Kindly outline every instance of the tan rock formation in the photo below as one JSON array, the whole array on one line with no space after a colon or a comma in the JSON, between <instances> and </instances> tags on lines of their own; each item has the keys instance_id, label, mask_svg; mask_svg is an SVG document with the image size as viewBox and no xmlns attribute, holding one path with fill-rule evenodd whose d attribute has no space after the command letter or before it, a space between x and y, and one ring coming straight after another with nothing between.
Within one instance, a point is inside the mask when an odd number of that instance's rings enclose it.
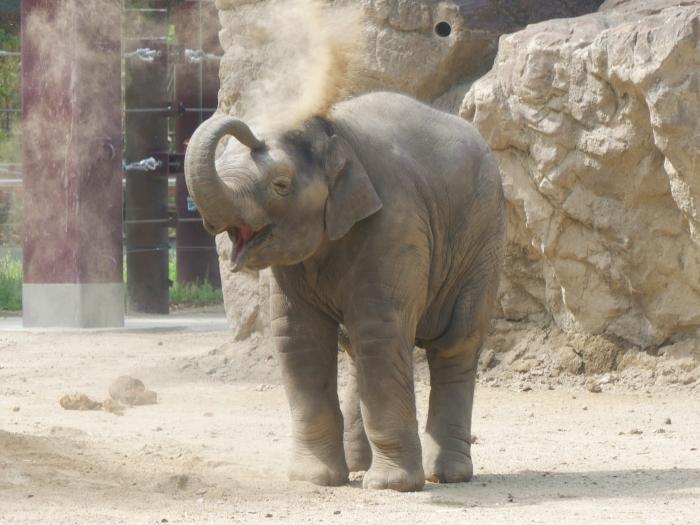
<instances>
[{"instance_id":1,"label":"tan rock formation","mask_svg":"<svg viewBox=\"0 0 700 525\"><path fill-rule=\"evenodd\" d=\"M474 122L496 151L504 176L510 216L510 244L501 296L502 314L509 319L552 318L565 331L618 336L636 345L650 346L692 335L700 325L700 181L699 155L700 69L697 1L639 0L608 0L597 13L576 18L550 20L502 38L493 70L474 84L461 105L460 115ZM499 12L469 11L459 2L368 0L362 2L360 47L352 49L360 66L345 93L384 88L406 92L453 111L471 84L490 63L496 35L524 18L522 13L512 13L512 21ZM220 110L252 118L261 106L273 119L293 107L309 112L322 92L327 91L328 55L323 53L338 35L318 27L320 11L304 11L311 3L304 0L259 1L217 0L222 24L221 40L225 51L221 72ZM232 275L222 263L227 311L238 339L265 328L267 322L266 277ZM450 37L437 36L434 26L442 21L449 23ZM228 240L222 236L218 240L223 261Z\"/></svg>"},{"instance_id":2,"label":"tan rock formation","mask_svg":"<svg viewBox=\"0 0 700 525\"><path fill-rule=\"evenodd\" d=\"M471 13L460 10L460 2L446 1L366 0L362 2L335 2L308 0L266 0L254 1L218 0L222 28L220 38L225 54L221 64L220 110L252 119L263 111L278 121L282 112L288 112L291 106L303 113L313 112L319 100L328 97L332 100L341 96L328 84L329 70L334 68L335 50L341 49L348 54L353 67L352 81L344 74L342 96L374 89L386 89L403 92L428 101L445 94L444 104L456 111L471 81L487 71L494 58L500 31L473 29L468 24ZM441 31L434 30L441 23Z\"/></svg>"},{"instance_id":3,"label":"tan rock formation","mask_svg":"<svg viewBox=\"0 0 700 525\"><path fill-rule=\"evenodd\" d=\"M549 311L558 325L567 331L611 334L641 346L657 345L668 339L694 333L700 324L700 2L678 2L618 0L606 3L599 12L573 19L559 19L533 25L517 33L502 37L493 70L474 84L462 104L460 114L475 124L495 151L502 170L510 214L510 244L500 303L507 318L518 319Z\"/></svg>"},{"instance_id":4,"label":"tan rock formation","mask_svg":"<svg viewBox=\"0 0 700 525\"><path fill-rule=\"evenodd\" d=\"M465 2L456 0L215 0L223 30L220 33L221 46L226 51L221 64L220 110L250 119L265 111L278 120L290 107L300 108L301 113L313 111L319 100L378 89L402 92L455 112L472 81L487 72L495 56L499 35L518 29L530 22L594 11L601 0L581 0L569 3L550 1L509 0L508 2ZM343 84L340 94L328 84L329 72L338 48L351 56L352 75L342 75ZM330 71L331 79L338 71Z\"/></svg>"},{"instance_id":5,"label":"tan rock formation","mask_svg":"<svg viewBox=\"0 0 700 525\"><path fill-rule=\"evenodd\" d=\"M514 0L499 3L422 0L365 0L358 2L347 0L216 0L222 26L220 41L225 52L220 72L219 110L262 125L283 124L323 107L335 97L379 88L396 90L431 102L442 109L456 112L471 83L491 67L499 34L520 28L529 21L589 12L600 4L600 0L569 2ZM234 275L229 272L225 252L231 245L225 236L219 236L217 242L222 260L221 269L227 313L239 339L264 326L268 303L258 304L254 300L264 301L265 294L255 290L255 277ZM544 296L543 279L534 277L530 286L531 292L542 299L525 308L525 313L541 308ZM351 83L345 78L340 90L337 56L339 50L342 58L351 62ZM322 6L334 6L330 11L324 11ZM533 264L541 266L535 257Z\"/></svg>"}]
</instances>

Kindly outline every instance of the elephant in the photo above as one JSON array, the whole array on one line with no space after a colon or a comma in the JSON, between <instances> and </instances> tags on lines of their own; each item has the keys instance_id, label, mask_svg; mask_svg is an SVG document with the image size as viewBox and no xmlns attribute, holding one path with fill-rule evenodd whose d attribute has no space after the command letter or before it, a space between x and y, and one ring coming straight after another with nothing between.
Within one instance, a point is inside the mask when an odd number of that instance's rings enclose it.
<instances>
[{"instance_id":1,"label":"elephant","mask_svg":"<svg viewBox=\"0 0 700 525\"><path fill-rule=\"evenodd\" d=\"M289 478L329 486L347 484L350 471L364 471L363 488L420 491L426 482L468 482L473 472L470 447L472 406L478 357L494 309L504 253L505 223L504 195L498 167L486 142L468 122L398 93L374 92L338 102L326 112L280 130L270 126L253 131L244 121L228 116L213 116L196 129L184 157L187 186L209 232L231 238L230 271L271 268L270 321L291 415L293 447ZM422 445L418 429L413 376L413 347L425 348L430 372L429 410ZM352 358L353 368L341 411L337 385L339 331L346 334L340 341ZM222 155L215 159L218 142L226 135L233 136Z\"/></svg>"}]
</instances>

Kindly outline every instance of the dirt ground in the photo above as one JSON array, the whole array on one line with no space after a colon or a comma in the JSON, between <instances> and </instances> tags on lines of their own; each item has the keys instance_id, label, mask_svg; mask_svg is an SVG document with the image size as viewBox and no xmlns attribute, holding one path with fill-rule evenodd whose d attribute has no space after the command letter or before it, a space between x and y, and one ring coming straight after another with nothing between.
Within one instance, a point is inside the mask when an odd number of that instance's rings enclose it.
<instances>
[{"instance_id":1,"label":"dirt ground","mask_svg":"<svg viewBox=\"0 0 700 525\"><path fill-rule=\"evenodd\" d=\"M583 384L551 384L484 381L478 387L473 424L475 477L471 483L451 485L427 484L424 492L407 494L363 491L358 476L345 488L323 488L286 481L286 470L290 441L287 405L273 361L256 339L222 349L227 333L149 332L29 333L0 332L0 523L111 523L378 523L580 523L681 524L700 523L700 397L693 387L639 389L619 387L594 394ZM158 404L127 408L123 416L101 411L68 411L58 406L62 395L79 392L101 401L108 397L108 385L122 373L137 377L158 394ZM419 421L423 422L427 399L427 384L418 380Z\"/></svg>"}]
</instances>

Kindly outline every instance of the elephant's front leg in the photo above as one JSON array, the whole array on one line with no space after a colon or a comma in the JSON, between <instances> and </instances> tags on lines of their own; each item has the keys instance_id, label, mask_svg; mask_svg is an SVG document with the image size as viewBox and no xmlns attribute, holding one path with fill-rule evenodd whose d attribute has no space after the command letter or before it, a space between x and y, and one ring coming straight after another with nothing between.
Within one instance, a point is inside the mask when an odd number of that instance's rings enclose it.
<instances>
[{"instance_id":1,"label":"elephant's front leg","mask_svg":"<svg viewBox=\"0 0 700 525\"><path fill-rule=\"evenodd\" d=\"M293 451L289 472L289 479L307 481L320 485L338 486L347 482L349 473L343 450L343 423L337 391L337 324L301 299L290 297L273 285L271 300L273 333L280 358L284 382L291 413L293 437Z\"/></svg>"},{"instance_id":2,"label":"elephant's front leg","mask_svg":"<svg viewBox=\"0 0 700 525\"><path fill-rule=\"evenodd\" d=\"M356 356L357 378L363 420L372 451L371 465L363 480L363 487L374 489L393 489L399 491L419 491L424 485L425 480L421 456L421 447L417 426L413 377L413 330L406 329L400 319L400 315L394 316L366 310L366 315L347 326Z\"/></svg>"},{"instance_id":3,"label":"elephant's front leg","mask_svg":"<svg viewBox=\"0 0 700 525\"><path fill-rule=\"evenodd\" d=\"M371 464L372 454L362 419L360 402L357 381L357 374L354 359L348 353L347 360L348 364L347 385L345 389L342 410L344 421L344 444L346 460L350 471L355 472L368 470Z\"/></svg>"}]
</instances>

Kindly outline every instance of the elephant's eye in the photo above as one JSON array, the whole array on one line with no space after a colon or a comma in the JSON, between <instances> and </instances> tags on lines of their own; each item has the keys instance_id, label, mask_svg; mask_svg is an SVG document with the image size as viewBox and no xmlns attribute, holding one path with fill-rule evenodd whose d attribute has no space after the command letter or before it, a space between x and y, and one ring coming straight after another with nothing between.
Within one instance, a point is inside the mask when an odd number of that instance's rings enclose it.
<instances>
[{"instance_id":1,"label":"elephant's eye","mask_svg":"<svg viewBox=\"0 0 700 525\"><path fill-rule=\"evenodd\" d=\"M284 196L289 194L291 190L291 180L287 177L282 176L275 178L272 184L274 191L279 195Z\"/></svg>"}]
</instances>

